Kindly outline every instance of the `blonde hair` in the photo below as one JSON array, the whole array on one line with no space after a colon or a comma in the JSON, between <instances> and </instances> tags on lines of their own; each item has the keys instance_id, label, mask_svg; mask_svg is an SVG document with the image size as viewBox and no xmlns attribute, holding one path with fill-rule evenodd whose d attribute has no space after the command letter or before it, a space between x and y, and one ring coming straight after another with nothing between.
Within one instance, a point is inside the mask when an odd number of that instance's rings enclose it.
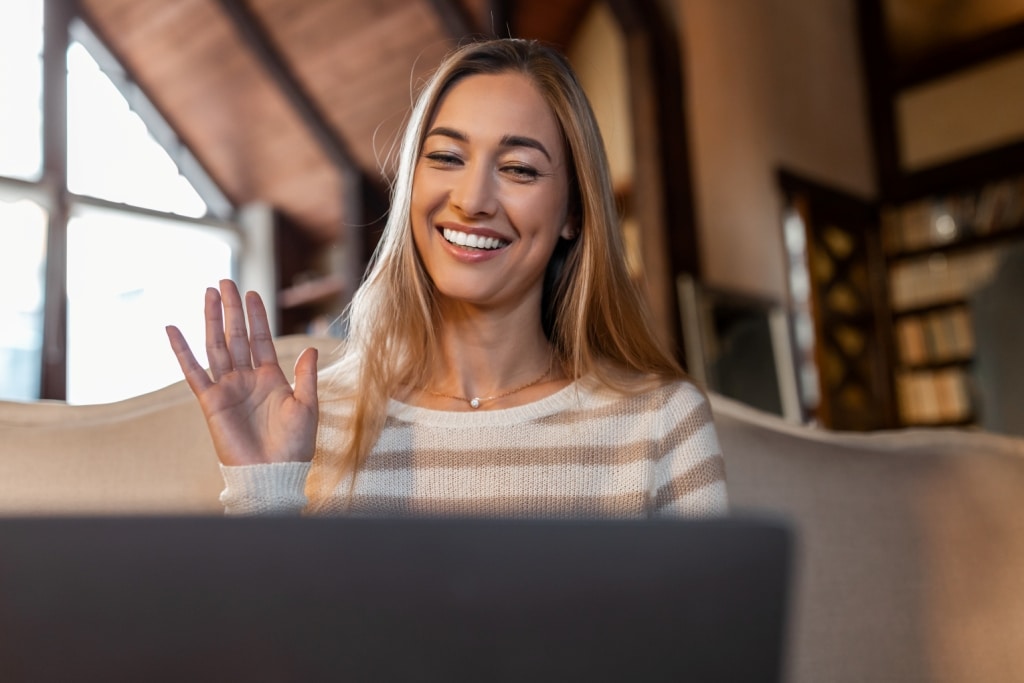
<instances>
[{"instance_id":1,"label":"blonde hair","mask_svg":"<svg viewBox=\"0 0 1024 683\"><path fill-rule=\"evenodd\" d=\"M497 39L467 44L450 53L419 93L401 143L389 217L366 276L347 310L347 341L341 358L325 373L330 397L352 402L347 446L338 453L318 453L309 498L323 502L346 474L355 474L377 440L385 422L388 402L402 386L422 386L429 368L435 367L440 345L435 331L438 318L434 287L419 258L412 238L410 212L413 174L429 122L441 98L458 81L470 75L515 72L528 76L552 110L563 134L569 170L570 213L577 231L571 240L560 240L545 276L542 324L566 375L576 379L587 376L621 391L632 391L651 378L670 379L684 377L676 360L660 346L650 324L645 301L628 274L604 146L592 109L568 61L555 50L539 42L519 39Z\"/></svg>"}]
</instances>

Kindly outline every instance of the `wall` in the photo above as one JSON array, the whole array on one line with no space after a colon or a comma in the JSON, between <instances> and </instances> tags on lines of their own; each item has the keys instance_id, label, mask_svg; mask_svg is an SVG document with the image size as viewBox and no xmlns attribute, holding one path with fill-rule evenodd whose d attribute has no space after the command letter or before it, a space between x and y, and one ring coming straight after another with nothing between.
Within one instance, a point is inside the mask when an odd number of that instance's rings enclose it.
<instances>
[{"instance_id":1,"label":"wall","mask_svg":"<svg viewBox=\"0 0 1024 683\"><path fill-rule=\"evenodd\" d=\"M1019 51L935 81L929 82L908 90L897 99L896 108L901 164L904 169L912 171L1024 140L1024 51Z\"/></svg>"},{"instance_id":2,"label":"wall","mask_svg":"<svg viewBox=\"0 0 1024 683\"><path fill-rule=\"evenodd\" d=\"M861 70L854 0L667 0L666 5L674 16L682 45L696 210L705 280L710 284L784 302L787 290L781 232L781 197L776 187L775 172L780 165L807 177L871 198L875 191L865 86Z\"/></svg>"},{"instance_id":3,"label":"wall","mask_svg":"<svg viewBox=\"0 0 1024 683\"><path fill-rule=\"evenodd\" d=\"M634 171L633 159L632 126L626 50L621 32L607 4L597 3L590 9L568 49L567 54L590 101L600 128L608 156L613 185L618 192L627 191L632 184Z\"/></svg>"}]
</instances>

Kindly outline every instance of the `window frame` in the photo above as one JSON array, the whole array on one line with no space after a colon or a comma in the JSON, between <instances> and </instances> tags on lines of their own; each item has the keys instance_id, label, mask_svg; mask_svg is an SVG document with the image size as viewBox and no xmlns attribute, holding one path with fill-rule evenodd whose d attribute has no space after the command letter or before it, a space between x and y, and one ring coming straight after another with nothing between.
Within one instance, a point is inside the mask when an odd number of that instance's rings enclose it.
<instances>
[{"instance_id":1,"label":"window frame","mask_svg":"<svg viewBox=\"0 0 1024 683\"><path fill-rule=\"evenodd\" d=\"M57 0L43 0L42 100L42 170L38 180L30 181L0 176L0 194L10 197L24 197L36 202L48 213L44 285L42 344L40 363L39 400L66 400L68 376L67 302L68 224L76 206L91 206L137 215L162 218L179 223L224 232L234 242L236 271L243 242L242 232L235 220L236 209L214 182L126 71L88 26L74 3ZM68 100L67 51L75 41L83 44L140 117L154 137L173 158L179 169L200 195L208 207L207 215L196 218L103 200L70 192L67 185L67 148Z\"/></svg>"}]
</instances>

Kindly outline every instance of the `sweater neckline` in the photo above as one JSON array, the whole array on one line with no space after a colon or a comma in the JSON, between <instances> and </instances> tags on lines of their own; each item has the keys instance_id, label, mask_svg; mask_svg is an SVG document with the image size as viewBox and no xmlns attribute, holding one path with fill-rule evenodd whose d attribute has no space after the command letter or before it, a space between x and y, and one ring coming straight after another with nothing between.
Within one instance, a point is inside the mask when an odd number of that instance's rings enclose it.
<instances>
[{"instance_id":1,"label":"sweater neckline","mask_svg":"<svg viewBox=\"0 0 1024 683\"><path fill-rule=\"evenodd\" d=\"M547 396L526 404L502 409L470 411L448 411L419 407L393 399L389 399L388 416L402 421L446 427L475 427L514 424L545 417L559 412L572 405L579 406L583 398L589 394L582 382L576 380L559 390Z\"/></svg>"}]
</instances>

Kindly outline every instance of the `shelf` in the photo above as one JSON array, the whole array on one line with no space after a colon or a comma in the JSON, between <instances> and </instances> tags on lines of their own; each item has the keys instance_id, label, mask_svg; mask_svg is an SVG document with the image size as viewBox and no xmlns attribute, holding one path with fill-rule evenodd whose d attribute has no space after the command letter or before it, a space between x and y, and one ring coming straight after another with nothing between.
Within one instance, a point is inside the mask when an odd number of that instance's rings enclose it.
<instances>
[{"instance_id":1,"label":"shelf","mask_svg":"<svg viewBox=\"0 0 1024 683\"><path fill-rule=\"evenodd\" d=\"M973 363L975 359L968 357L960 357L931 361L925 361L914 363L901 362L897 368L901 371L908 371L915 372L919 371L938 370L956 367L970 367Z\"/></svg>"},{"instance_id":2,"label":"shelf","mask_svg":"<svg viewBox=\"0 0 1024 683\"><path fill-rule=\"evenodd\" d=\"M330 275L303 282L279 291L278 302L281 309L290 309L330 302L332 299L340 302L341 296L345 290L345 284L343 278L339 275Z\"/></svg>"},{"instance_id":3,"label":"shelf","mask_svg":"<svg viewBox=\"0 0 1024 683\"><path fill-rule=\"evenodd\" d=\"M1006 242L1018 240L1024 240L1024 224L981 235L970 235L966 237L917 249L895 251L887 254L886 258L893 262L906 261L938 254L947 254L965 252L1000 245Z\"/></svg>"},{"instance_id":4,"label":"shelf","mask_svg":"<svg viewBox=\"0 0 1024 683\"><path fill-rule=\"evenodd\" d=\"M931 83L940 79L958 75L969 69L1020 51L1024 40L1024 22L1015 22L997 30L987 32L978 36L953 42L939 50L932 49L930 53L914 59L907 63L897 65L892 75L892 85L897 90L912 88Z\"/></svg>"},{"instance_id":5,"label":"shelf","mask_svg":"<svg viewBox=\"0 0 1024 683\"><path fill-rule=\"evenodd\" d=\"M956 298L943 301L891 311L894 319L926 315L937 312L955 308L969 308L969 303L966 299L960 298Z\"/></svg>"}]
</instances>

